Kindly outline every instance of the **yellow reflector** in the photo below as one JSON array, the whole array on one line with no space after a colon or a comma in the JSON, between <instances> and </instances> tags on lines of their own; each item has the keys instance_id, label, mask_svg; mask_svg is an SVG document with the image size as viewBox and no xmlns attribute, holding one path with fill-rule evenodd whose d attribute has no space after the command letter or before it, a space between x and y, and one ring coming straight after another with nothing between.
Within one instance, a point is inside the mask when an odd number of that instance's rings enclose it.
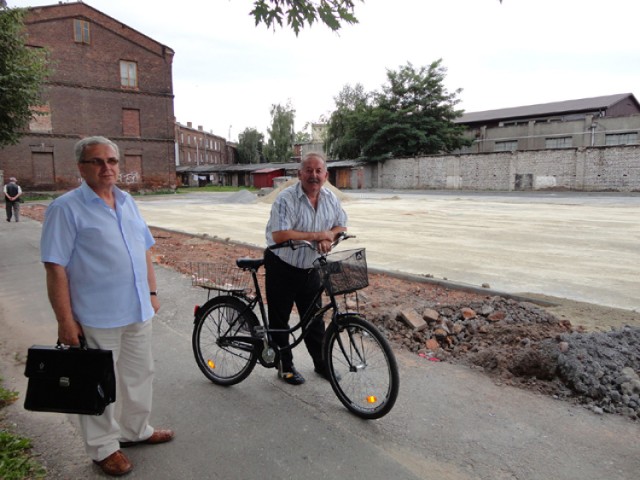
<instances>
[{"instance_id":1,"label":"yellow reflector","mask_svg":"<svg viewBox=\"0 0 640 480\"><path fill-rule=\"evenodd\" d=\"M207 365L208 363L209 368L214 369L215 369L215 362L212 360L208 360Z\"/></svg>"},{"instance_id":2,"label":"yellow reflector","mask_svg":"<svg viewBox=\"0 0 640 480\"><path fill-rule=\"evenodd\" d=\"M377 401L377 397L373 395L371 395L367 397L367 402L371 404L378 402Z\"/></svg>"}]
</instances>

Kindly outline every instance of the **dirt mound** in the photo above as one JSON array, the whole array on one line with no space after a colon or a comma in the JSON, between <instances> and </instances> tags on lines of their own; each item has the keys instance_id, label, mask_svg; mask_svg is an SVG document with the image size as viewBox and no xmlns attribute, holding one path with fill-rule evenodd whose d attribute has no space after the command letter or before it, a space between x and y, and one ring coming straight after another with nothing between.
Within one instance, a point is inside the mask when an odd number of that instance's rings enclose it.
<instances>
[{"instance_id":1,"label":"dirt mound","mask_svg":"<svg viewBox=\"0 0 640 480\"><path fill-rule=\"evenodd\" d=\"M267 195L259 198L258 201L263 203L272 204L275 200L278 194L284 189L292 185L296 184L299 180L296 178L292 178L279 186ZM337 188L327 181L324 186L329 189L342 201L349 201L349 196L345 194Z\"/></svg>"},{"instance_id":2,"label":"dirt mound","mask_svg":"<svg viewBox=\"0 0 640 480\"><path fill-rule=\"evenodd\" d=\"M255 203L257 199L257 195L247 190L240 190L232 194L226 198L224 203L246 204L251 203Z\"/></svg>"}]
</instances>

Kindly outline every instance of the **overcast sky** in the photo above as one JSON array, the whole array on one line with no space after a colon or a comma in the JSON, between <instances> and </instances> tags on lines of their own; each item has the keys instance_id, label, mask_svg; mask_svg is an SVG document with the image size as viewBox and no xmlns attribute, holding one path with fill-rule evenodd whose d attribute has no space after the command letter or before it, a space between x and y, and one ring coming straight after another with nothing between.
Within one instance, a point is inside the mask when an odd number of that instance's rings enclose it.
<instances>
[{"instance_id":1,"label":"overcast sky","mask_svg":"<svg viewBox=\"0 0 640 480\"><path fill-rule=\"evenodd\" d=\"M336 34L319 23L295 36L289 29L270 30L262 25L256 27L250 13L253 0L91 0L84 2L175 50L173 69L176 120L191 123L233 141L245 128L253 127L266 134L270 121L270 105L291 103L296 111L296 130L301 130L307 122L315 122L335 108L333 99L346 84L361 83L367 91L379 90L386 80L386 69L396 70L410 61L415 67L426 66L441 57L448 73L444 83L450 92L462 87L460 107L468 112L622 93L640 94L640 44L637 25L640 11L639 0L528 0L492 0L368 0L355 6L359 24L344 27ZM9 6L51 5L56 1L8 0Z\"/></svg>"}]
</instances>

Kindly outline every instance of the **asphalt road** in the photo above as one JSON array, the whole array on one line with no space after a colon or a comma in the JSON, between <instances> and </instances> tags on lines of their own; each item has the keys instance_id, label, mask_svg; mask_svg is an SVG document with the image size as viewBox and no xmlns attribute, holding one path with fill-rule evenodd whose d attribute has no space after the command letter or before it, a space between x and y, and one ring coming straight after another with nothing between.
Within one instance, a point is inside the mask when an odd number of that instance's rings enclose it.
<instances>
[{"instance_id":1,"label":"asphalt road","mask_svg":"<svg viewBox=\"0 0 640 480\"><path fill-rule=\"evenodd\" d=\"M401 371L401 391L394 411L378 421L363 421L348 413L335 398L329 385L314 375L307 354L299 350L295 358L308 383L295 388L276 380L275 371L259 367L244 383L230 388L215 387L202 376L193 359L190 342L193 305L204 300L205 292L190 286L190 279L160 266L158 272L162 309L154 321L154 351L156 367L153 424L175 429L177 436L173 443L128 450L136 470L127 478L180 479L394 479L462 480L471 479L586 479L631 480L637 478L640 467L639 425L622 417L595 414L581 407L510 387L496 385L479 371L444 363L429 362L405 352L397 352ZM23 374L25 353L31 344L53 344L57 330L46 297L43 266L38 262L40 223L26 219L20 223L3 223L0 228L0 283L1 373L8 385L21 393L21 400L6 409L10 421L34 440L35 449L50 469L49 478L105 478L84 455L71 422L66 415L25 412L21 406L26 384Z\"/></svg>"}]
</instances>

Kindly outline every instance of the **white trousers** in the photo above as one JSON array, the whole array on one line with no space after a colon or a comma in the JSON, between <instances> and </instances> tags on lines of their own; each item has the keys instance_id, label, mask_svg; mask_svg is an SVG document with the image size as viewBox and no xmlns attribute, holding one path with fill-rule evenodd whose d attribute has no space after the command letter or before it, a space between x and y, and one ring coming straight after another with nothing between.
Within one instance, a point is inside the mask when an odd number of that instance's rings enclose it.
<instances>
[{"instance_id":1,"label":"white trousers","mask_svg":"<svg viewBox=\"0 0 640 480\"><path fill-rule=\"evenodd\" d=\"M117 383L116 392L116 402L107 406L103 414L99 416L87 415L78 415L80 430L84 440L87 453L94 460L102 460L119 449L119 441L137 441L149 438L154 430L149 424L152 402L152 387L154 368L152 353L152 320L117 328L102 329L82 326L88 347L112 350Z\"/></svg>"}]
</instances>

